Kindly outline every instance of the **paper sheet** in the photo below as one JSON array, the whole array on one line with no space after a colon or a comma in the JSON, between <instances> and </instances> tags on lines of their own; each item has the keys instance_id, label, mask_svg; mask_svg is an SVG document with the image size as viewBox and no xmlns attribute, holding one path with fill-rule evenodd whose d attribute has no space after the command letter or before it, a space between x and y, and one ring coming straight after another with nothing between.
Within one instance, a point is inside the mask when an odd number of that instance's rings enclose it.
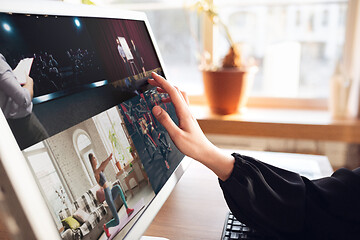
<instances>
[{"instance_id":1,"label":"paper sheet","mask_svg":"<svg viewBox=\"0 0 360 240\"><path fill-rule=\"evenodd\" d=\"M13 72L17 79L20 84L20 85L24 85L26 82L26 75L27 77L30 73L31 68L33 61L34 58L27 58L20 60L20 61L16 67L13 71Z\"/></svg>"}]
</instances>

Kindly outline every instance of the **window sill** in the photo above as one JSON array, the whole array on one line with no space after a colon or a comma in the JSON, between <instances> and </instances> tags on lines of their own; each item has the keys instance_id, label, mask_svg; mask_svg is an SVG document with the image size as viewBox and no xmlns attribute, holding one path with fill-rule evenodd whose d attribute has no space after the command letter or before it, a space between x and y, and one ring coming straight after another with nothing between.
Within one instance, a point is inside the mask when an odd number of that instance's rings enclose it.
<instances>
[{"instance_id":1,"label":"window sill","mask_svg":"<svg viewBox=\"0 0 360 240\"><path fill-rule=\"evenodd\" d=\"M249 136L266 137L272 137L315 140L332 141L337 141L351 143L360 143L360 121L352 119L337 120L333 120L329 112L325 110L284 109L254 108L249 108L242 114L224 115L226 116L212 114L206 105L198 105L192 104L190 108L192 112L197 119L200 126L205 134L223 134Z\"/></svg>"},{"instance_id":2,"label":"window sill","mask_svg":"<svg viewBox=\"0 0 360 240\"><path fill-rule=\"evenodd\" d=\"M269 97L258 97L250 96L246 105L250 108L265 108L288 109L296 109L317 110L328 110L328 99L324 98L291 98ZM189 98L191 104L198 105L207 105L207 101L205 95L190 95Z\"/></svg>"}]
</instances>

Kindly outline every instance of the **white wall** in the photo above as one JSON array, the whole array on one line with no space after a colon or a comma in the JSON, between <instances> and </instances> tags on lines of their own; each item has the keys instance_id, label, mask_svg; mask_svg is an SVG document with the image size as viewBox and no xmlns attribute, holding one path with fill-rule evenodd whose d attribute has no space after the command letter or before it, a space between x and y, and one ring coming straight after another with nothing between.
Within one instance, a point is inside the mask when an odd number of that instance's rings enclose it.
<instances>
[{"instance_id":1,"label":"white wall","mask_svg":"<svg viewBox=\"0 0 360 240\"><path fill-rule=\"evenodd\" d=\"M54 156L65 179L66 183L75 199L81 196L85 192L93 186L89 181L87 176L83 169L80 159L73 143L73 135L76 129L81 129L88 133L92 142L94 152L99 162L105 160L108 156L99 134L92 119L90 119L75 126L48 139L48 145ZM116 174L110 163L104 172L107 180L113 182L116 178Z\"/></svg>"}]
</instances>

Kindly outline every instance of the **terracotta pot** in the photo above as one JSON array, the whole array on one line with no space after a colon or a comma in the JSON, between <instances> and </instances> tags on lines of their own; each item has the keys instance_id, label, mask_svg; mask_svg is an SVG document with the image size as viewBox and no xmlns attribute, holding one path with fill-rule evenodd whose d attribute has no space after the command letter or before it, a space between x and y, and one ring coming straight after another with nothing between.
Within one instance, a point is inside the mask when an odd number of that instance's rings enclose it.
<instances>
[{"instance_id":1,"label":"terracotta pot","mask_svg":"<svg viewBox=\"0 0 360 240\"><path fill-rule=\"evenodd\" d=\"M116 165L119 171L122 171L121 166L119 160L118 162L117 160Z\"/></svg>"},{"instance_id":2,"label":"terracotta pot","mask_svg":"<svg viewBox=\"0 0 360 240\"><path fill-rule=\"evenodd\" d=\"M209 105L210 109L213 113L225 115L226 114L231 114L240 111L245 107L248 97L248 93L252 85L253 73L249 71L246 71L238 69L223 69L216 71L203 71L203 77L205 94Z\"/></svg>"}]
</instances>

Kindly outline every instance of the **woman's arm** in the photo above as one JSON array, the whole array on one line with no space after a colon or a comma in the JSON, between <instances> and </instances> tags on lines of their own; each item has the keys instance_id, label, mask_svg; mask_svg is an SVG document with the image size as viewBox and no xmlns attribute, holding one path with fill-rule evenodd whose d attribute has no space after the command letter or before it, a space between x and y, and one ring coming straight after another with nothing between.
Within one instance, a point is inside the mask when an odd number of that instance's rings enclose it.
<instances>
[{"instance_id":1,"label":"woman's arm","mask_svg":"<svg viewBox=\"0 0 360 240\"><path fill-rule=\"evenodd\" d=\"M171 100L175 107L176 113L179 120L179 127L174 123L166 111L165 111L159 106L155 106L152 111L157 120L165 127L174 143L182 153L199 161L213 171L221 180L225 181L230 175L233 169L234 163L234 157L224 153L207 139L201 129L196 120L192 115L188 107L188 103L187 96L172 85L162 77L155 73L152 74L153 79L149 79L150 84L158 87L158 91L164 93L168 93Z\"/></svg>"},{"instance_id":2,"label":"woman's arm","mask_svg":"<svg viewBox=\"0 0 360 240\"><path fill-rule=\"evenodd\" d=\"M2 55L0 55L0 87L3 92L14 101L17 105L26 110L27 108L31 112L31 106L32 106L31 102L33 95L33 80L27 75L27 81L23 88L21 87L12 71L10 66L7 63Z\"/></svg>"},{"instance_id":3,"label":"woman's arm","mask_svg":"<svg viewBox=\"0 0 360 240\"><path fill-rule=\"evenodd\" d=\"M100 172L103 172L108 164L112 158L112 153L111 153L108 158L101 163L97 170Z\"/></svg>"},{"instance_id":4,"label":"woman's arm","mask_svg":"<svg viewBox=\"0 0 360 240\"><path fill-rule=\"evenodd\" d=\"M261 162L253 158L236 154L229 156L223 153L207 140L188 108L186 95L173 86L161 77L153 73L153 79L148 80L151 85L158 86L158 92L168 93L174 105L179 121L179 127L174 123L166 112L158 106L153 107L153 114L167 130L170 136L180 151L204 164L218 175L225 199L230 209L239 220L255 228L276 236L280 239L358 239L360 235L360 203L360 168L352 171L345 169L338 170L332 176L312 181L296 173L284 170Z\"/></svg>"}]
</instances>

